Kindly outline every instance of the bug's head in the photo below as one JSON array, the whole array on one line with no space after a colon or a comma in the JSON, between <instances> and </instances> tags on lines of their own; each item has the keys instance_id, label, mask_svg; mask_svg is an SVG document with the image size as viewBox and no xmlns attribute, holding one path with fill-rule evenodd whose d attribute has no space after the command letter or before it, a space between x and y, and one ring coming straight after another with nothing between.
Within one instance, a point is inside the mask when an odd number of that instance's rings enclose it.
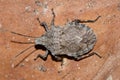
<instances>
[{"instance_id":1,"label":"bug's head","mask_svg":"<svg viewBox=\"0 0 120 80\"><path fill-rule=\"evenodd\" d=\"M41 45L46 46L48 41L47 37L43 35L43 36L40 37L35 39L35 45Z\"/></svg>"}]
</instances>

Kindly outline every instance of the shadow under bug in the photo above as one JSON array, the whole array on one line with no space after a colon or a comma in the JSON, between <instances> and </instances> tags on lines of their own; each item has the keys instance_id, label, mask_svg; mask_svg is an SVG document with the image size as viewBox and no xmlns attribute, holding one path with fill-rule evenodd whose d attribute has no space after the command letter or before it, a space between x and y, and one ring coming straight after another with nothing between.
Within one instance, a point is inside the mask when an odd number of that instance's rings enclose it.
<instances>
[{"instance_id":1,"label":"shadow under bug","mask_svg":"<svg viewBox=\"0 0 120 80\"><path fill-rule=\"evenodd\" d=\"M57 26L54 24L55 18L55 14L53 10L54 9L51 9L53 17L50 25L49 26L46 23L47 22L40 22L39 18L37 18L37 19L42 27L43 26L46 32L41 36L36 38L35 39L34 44L36 45L33 45L24 50L16 56L16 57L23 53L27 50L34 46L35 46L36 50L32 51L32 52L23 59L20 63L15 66L17 66L27 57L32 53L37 50L40 49L42 49L46 51L46 53L45 54L41 54L37 55L37 57L33 60L37 60L39 58L43 58L41 59L46 60L49 53L51 55L54 60L58 61L62 61L64 57L65 57L76 60L80 60L86 58L95 54L99 57L101 58L102 57L95 52L88 53L93 49L93 48L96 42L96 36L93 30L89 27L84 24L81 23L85 23L98 21L97 20L101 17L99 16L94 20L90 20L82 21L78 19L76 19L70 22L67 22L63 27ZM30 36L29 36L13 32L11 32L18 35L28 37L32 37ZM13 41L11 42L22 43L27 43L29 44L33 42L21 42ZM48 27L49 27L51 28L49 29ZM32 38L34 38L33 36Z\"/></svg>"}]
</instances>

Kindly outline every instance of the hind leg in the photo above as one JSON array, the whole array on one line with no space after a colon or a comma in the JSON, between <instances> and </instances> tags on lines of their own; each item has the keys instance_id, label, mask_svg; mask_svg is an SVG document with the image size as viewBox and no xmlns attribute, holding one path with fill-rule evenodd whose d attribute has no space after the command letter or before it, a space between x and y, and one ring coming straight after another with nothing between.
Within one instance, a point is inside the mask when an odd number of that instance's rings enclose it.
<instances>
[{"instance_id":1,"label":"hind leg","mask_svg":"<svg viewBox=\"0 0 120 80\"><path fill-rule=\"evenodd\" d=\"M92 23L97 21L101 16L98 16L96 19L92 20L82 20L76 19L71 22L82 23Z\"/></svg>"},{"instance_id":2,"label":"hind leg","mask_svg":"<svg viewBox=\"0 0 120 80\"><path fill-rule=\"evenodd\" d=\"M94 52L88 54L82 55L76 58L78 59L75 60L81 60L87 58L91 56L96 55L100 58L102 58L98 53Z\"/></svg>"}]
</instances>

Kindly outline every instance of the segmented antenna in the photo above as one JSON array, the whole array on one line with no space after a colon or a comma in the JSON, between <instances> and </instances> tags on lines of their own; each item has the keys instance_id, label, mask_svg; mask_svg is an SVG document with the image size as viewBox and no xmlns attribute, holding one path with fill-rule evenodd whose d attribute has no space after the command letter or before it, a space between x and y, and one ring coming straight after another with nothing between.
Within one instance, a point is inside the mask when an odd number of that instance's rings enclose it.
<instances>
[{"instance_id":1,"label":"segmented antenna","mask_svg":"<svg viewBox=\"0 0 120 80\"><path fill-rule=\"evenodd\" d=\"M15 69L18 65L19 67L19 64L23 62L26 58L36 51L37 50L34 50L31 52L26 56L18 63L14 66Z\"/></svg>"},{"instance_id":2,"label":"segmented antenna","mask_svg":"<svg viewBox=\"0 0 120 80\"><path fill-rule=\"evenodd\" d=\"M21 44L34 44L36 42L23 42L15 41L11 40L11 42Z\"/></svg>"},{"instance_id":3,"label":"segmented antenna","mask_svg":"<svg viewBox=\"0 0 120 80\"><path fill-rule=\"evenodd\" d=\"M31 46L29 46L29 47L25 49L21 52L14 57L17 57L29 49L35 46L33 45Z\"/></svg>"},{"instance_id":4,"label":"segmented antenna","mask_svg":"<svg viewBox=\"0 0 120 80\"><path fill-rule=\"evenodd\" d=\"M30 35L26 35L19 33L15 33L17 32L9 31L13 34L15 34L21 36L32 38L37 38L39 37L28 36Z\"/></svg>"},{"instance_id":5,"label":"segmented antenna","mask_svg":"<svg viewBox=\"0 0 120 80\"><path fill-rule=\"evenodd\" d=\"M32 38L37 38L39 37L35 37L23 34L11 31L7 29L1 28L0 29L0 30L5 31L7 31L13 34L15 34L21 36Z\"/></svg>"}]
</instances>

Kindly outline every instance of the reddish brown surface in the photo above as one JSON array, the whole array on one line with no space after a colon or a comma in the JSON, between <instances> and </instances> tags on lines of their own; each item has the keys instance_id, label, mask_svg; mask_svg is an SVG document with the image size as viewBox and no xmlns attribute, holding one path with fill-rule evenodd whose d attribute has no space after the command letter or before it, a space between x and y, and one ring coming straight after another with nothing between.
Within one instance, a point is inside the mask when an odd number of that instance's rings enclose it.
<instances>
[{"instance_id":1,"label":"reddish brown surface","mask_svg":"<svg viewBox=\"0 0 120 80\"><path fill-rule=\"evenodd\" d=\"M95 48L92 50L97 52L104 58L98 58L97 56L93 56L77 62L78 61L69 60L67 59L63 68L61 72L59 74L60 68L60 62L56 62L52 60L50 55L46 61L39 59L36 61L32 60L40 53L44 53L44 52L40 50L31 55L16 68L13 68L14 65L20 62L25 56L30 52L35 49L33 48L27 51L22 55L16 58L13 57L30 45L26 44L19 44L11 43L10 40L23 41L29 41L29 38L27 38L12 34L8 31L0 30L0 80L120 80L120 1L118 0L41 0L42 5L43 4L47 6L38 6L35 4L35 0L0 0L0 28L2 28L16 32L33 36L41 36L44 32L44 28L40 27L38 22L35 17L39 17L41 21L45 21L48 23L50 23L52 17L50 8L54 8L55 14L56 14L55 23L57 25L62 25L66 23L67 19L72 20L76 18L84 20L90 19L94 19L99 15L103 16L96 22L94 23L87 23L95 32L97 36L97 42ZM46 72L42 72L37 68L41 65L43 65L47 70ZM38 11L37 13L34 11Z\"/></svg>"}]
</instances>

